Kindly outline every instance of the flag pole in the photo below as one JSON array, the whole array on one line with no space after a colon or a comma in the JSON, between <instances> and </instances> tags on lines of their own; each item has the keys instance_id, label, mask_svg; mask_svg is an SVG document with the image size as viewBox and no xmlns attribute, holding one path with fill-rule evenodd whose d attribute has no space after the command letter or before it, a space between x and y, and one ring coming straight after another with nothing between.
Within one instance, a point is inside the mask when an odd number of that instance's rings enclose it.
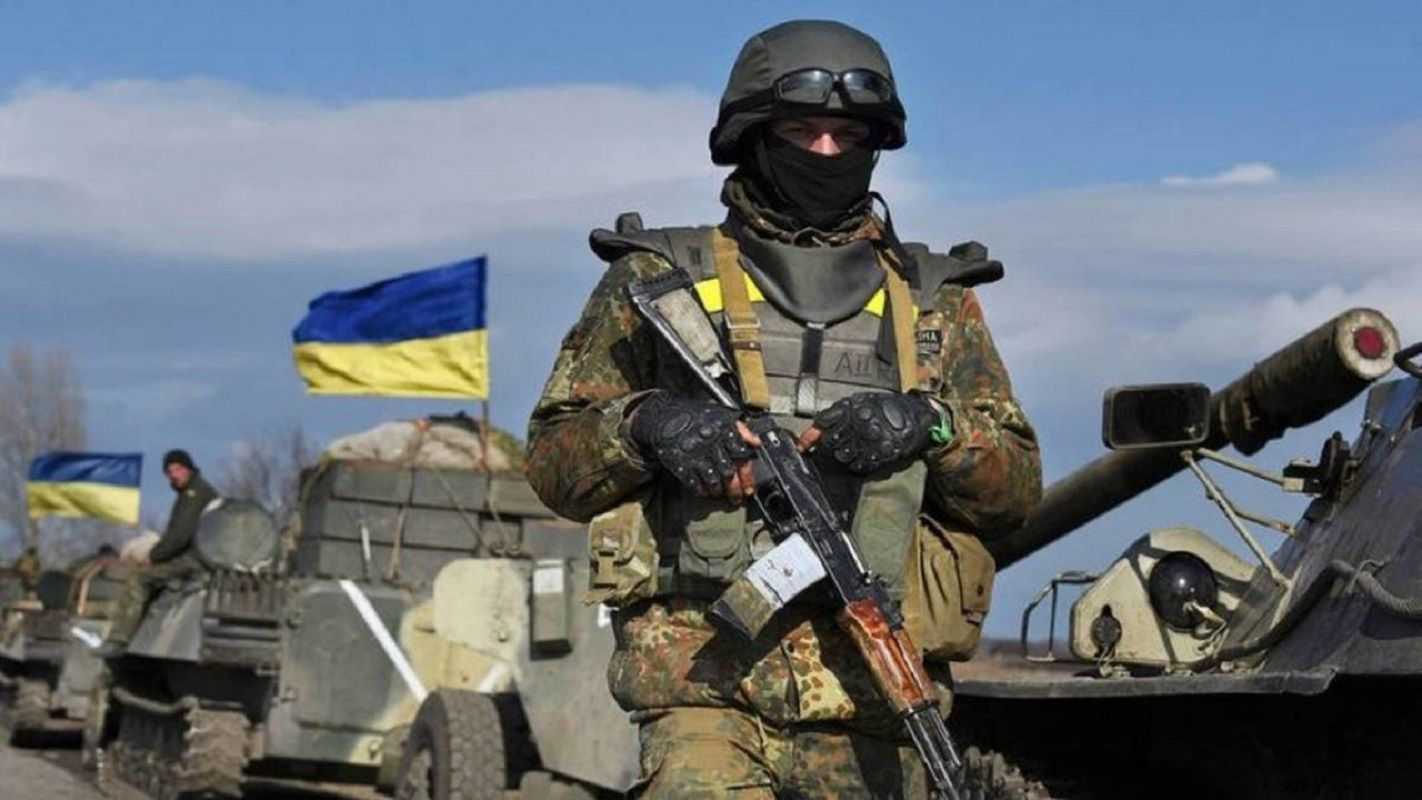
<instances>
[{"instance_id":1,"label":"flag pole","mask_svg":"<svg viewBox=\"0 0 1422 800\"><path fill-rule=\"evenodd\" d=\"M484 359L485 391L481 403L480 436L483 467L486 474L490 472L490 449L492 440L490 426L490 405L488 395L489 375L488 332L489 324L485 318ZM481 315L487 312L487 301L485 295L487 284L487 262L485 262L480 274L481 282L479 297Z\"/></svg>"},{"instance_id":2,"label":"flag pole","mask_svg":"<svg viewBox=\"0 0 1422 800\"><path fill-rule=\"evenodd\" d=\"M485 473L490 472L490 449L491 445L490 412L489 401L485 398L481 403L480 434L481 456Z\"/></svg>"}]
</instances>

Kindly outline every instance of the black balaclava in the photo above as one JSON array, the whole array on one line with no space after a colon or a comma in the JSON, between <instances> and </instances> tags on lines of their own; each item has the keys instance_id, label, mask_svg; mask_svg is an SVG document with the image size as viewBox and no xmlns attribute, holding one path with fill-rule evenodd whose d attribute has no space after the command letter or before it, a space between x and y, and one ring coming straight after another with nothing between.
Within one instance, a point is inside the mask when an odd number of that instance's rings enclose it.
<instances>
[{"instance_id":1,"label":"black balaclava","mask_svg":"<svg viewBox=\"0 0 1422 800\"><path fill-rule=\"evenodd\" d=\"M836 155L822 155L803 148L763 127L753 143L753 163L747 165L769 201L777 206L775 210L785 213L808 227L830 231L847 217L861 208L867 199L877 153L873 137Z\"/></svg>"}]
</instances>

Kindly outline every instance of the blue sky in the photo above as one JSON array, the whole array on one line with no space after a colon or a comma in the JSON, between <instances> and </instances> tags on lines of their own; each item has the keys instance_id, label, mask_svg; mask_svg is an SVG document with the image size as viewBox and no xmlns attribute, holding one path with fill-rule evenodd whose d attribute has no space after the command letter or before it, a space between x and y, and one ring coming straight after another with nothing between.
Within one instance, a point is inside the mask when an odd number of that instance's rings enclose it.
<instances>
[{"instance_id":1,"label":"blue sky","mask_svg":"<svg viewBox=\"0 0 1422 800\"><path fill-rule=\"evenodd\" d=\"M982 292L989 319L1042 439L1050 477L1097 454L1095 413L1102 388L1113 382L1196 378L1218 386L1279 345L1353 303L1372 303L1393 315L1407 340L1422 302L1422 96L1422 11L1416 3L1169 4L1044 2L687 4L659 3L0 3L0 343L64 344L76 353L90 396L94 446L151 452L182 443L212 464L239 439L298 421L321 440L391 417L410 416L447 404L304 398L289 361L287 331L316 293L484 252L490 255L496 422L520 432L556 345L600 270L585 246L586 231L636 207L655 225L713 221L718 172L706 162L704 139L728 65L746 35L797 15L843 19L878 35L891 55L910 114L910 148L885 158L878 178L903 233L936 245L981 238L1007 263L1009 279ZM1190 485L1177 482L1004 577L998 630L1011 630L1019 602L1052 570L1099 565L1150 525L1190 520L1219 531ZM1275 448L1272 463L1313 452L1329 425L1353 429L1343 416ZM147 504L167 504L155 467L148 477Z\"/></svg>"},{"instance_id":2,"label":"blue sky","mask_svg":"<svg viewBox=\"0 0 1422 800\"><path fill-rule=\"evenodd\" d=\"M1415 76L1422 60L1416 3L1238 3L907 2L885 8L858 2L787 3L533 2L523 4L310 2L78 4L40 1L0 3L6 24L0 34L0 87L37 79L80 84L116 78L182 79L196 75L227 79L258 90L335 102L394 97L444 97L513 86L615 82L649 86L688 85L710 92L720 89L729 57L747 34L781 19L806 14L841 19L876 33L892 51L917 130L940 140L919 148L941 166L971 164L974 193L1153 177L1161 169L1208 169L1221 162L1269 157L1302 172L1347 159L1358 140L1406 116L1422 97Z\"/></svg>"}]
</instances>

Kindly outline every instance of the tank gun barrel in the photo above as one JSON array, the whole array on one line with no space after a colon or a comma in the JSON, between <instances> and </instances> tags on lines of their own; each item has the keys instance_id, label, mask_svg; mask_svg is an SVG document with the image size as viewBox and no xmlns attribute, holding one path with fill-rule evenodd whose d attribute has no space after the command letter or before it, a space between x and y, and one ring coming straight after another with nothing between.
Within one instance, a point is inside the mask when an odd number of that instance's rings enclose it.
<instances>
[{"instance_id":1,"label":"tank gun barrel","mask_svg":"<svg viewBox=\"0 0 1422 800\"><path fill-rule=\"evenodd\" d=\"M1377 310L1358 308L1343 313L1272 354L1209 399L1210 434L1202 446L1216 450L1230 444L1243 454L1250 455L1289 430L1315 422L1348 402L1389 371L1400 342L1393 324ZM1116 451L1103 455L1050 486L1022 529L987 545L1002 570L1185 469L1185 463L1175 448Z\"/></svg>"}]
</instances>

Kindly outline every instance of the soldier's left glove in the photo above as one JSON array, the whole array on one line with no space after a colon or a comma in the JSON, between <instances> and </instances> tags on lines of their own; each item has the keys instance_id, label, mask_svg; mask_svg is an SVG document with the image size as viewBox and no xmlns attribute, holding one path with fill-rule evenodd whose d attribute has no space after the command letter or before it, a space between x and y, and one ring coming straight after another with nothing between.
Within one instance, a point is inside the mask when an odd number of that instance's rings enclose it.
<instances>
[{"instance_id":1,"label":"soldier's left glove","mask_svg":"<svg viewBox=\"0 0 1422 800\"><path fill-rule=\"evenodd\" d=\"M908 462L920 457L932 444L945 442L952 437L948 414L926 395L917 392L905 394L865 392L841 399L816 415L813 425L821 432L813 447L828 454L852 472L863 475L886 466Z\"/></svg>"}]
</instances>

